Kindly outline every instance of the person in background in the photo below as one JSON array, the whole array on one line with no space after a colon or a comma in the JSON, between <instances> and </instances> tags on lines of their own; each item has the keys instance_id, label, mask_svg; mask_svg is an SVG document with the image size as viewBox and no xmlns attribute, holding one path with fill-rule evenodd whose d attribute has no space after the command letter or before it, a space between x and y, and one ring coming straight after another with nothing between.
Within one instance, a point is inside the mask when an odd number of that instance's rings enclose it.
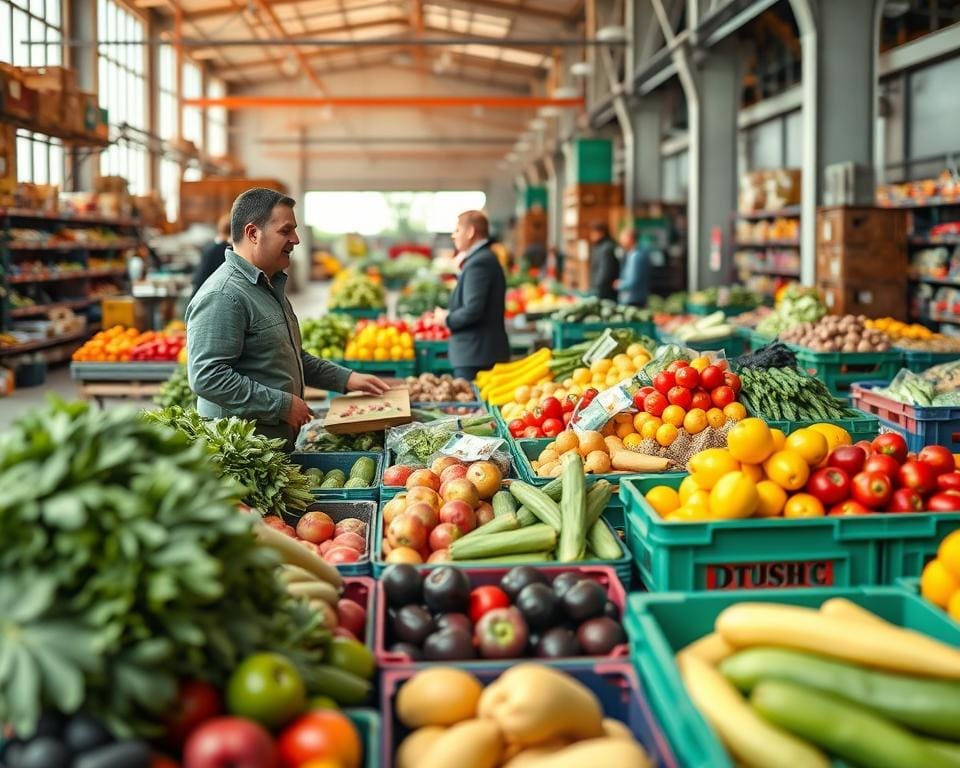
<instances>
[{"instance_id":1,"label":"person in background","mask_svg":"<svg viewBox=\"0 0 960 768\"><path fill-rule=\"evenodd\" d=\"M506 283L505 275L497 258L489 247L489 224L486 216L480 211L466 211L459 216L453 239L458 255L459 277L450 298L448 310L436 310L452 333L449 339L449 360L457 377L473 380L479 371L492 367L495 363L509 360L510 350L505 325L505 305Z\"/></svg>"},{"instance_id":2,"label":"person in background","mask_svg":"<svg viewBox=\"0 0 960 768\"><path fill-rule=\"evenodd\" d=\"M268 437L284 439L286 449L291 451L300 428L311 420L313 414L304 399L305 385L338 392L360 391L379 397L390 388L382 381L303 352L298 320L284 291L293 248L299 243L293 199L271 189L255 188L242 193L233 204L230 219L232 249L226 249L224 262L203 284L186 309L189 386L198 395L197 410L202 417L215 418L235 416L256 421L258 432Z\"/></svg>"},{"instance_id":3,"label":"person in background","mask_svg":"<svg viewBox=\"0 0 960 768\"><path fill-rule=\"evenodd\" d=\"M589 239L592 244L590 258L590 287L593 294L602 299L616 300L617 294L614 285L619 276L620 267L616 252L616 243L611 237L607 223L601 220L597 220L590 225Z\"/></svg>"},{"instance_id":4,"label":"person in background","mask_svg":"<svg viewBox=\"0 0 960 768\"><path fill-rule=\"evenodd\" d=\"M504 273L509 273L512 265L512 258L510 252L504 244L495 238L490 238L489 244L489 248L495 255Z\"/></svg>"},{"instance_id":5,"label":"person in background","mask_svg":"<svg viewBox=\"0 0 960 768\"><path fill-rule=\"evenodd\" d=\"M231 218L230 213L224 213L217 222L217 231L214 241L203 248L193 279L193 295L195 295L204 282L224 263L226 251L230 242Z\"/></svg>"},{"instance_id":6,"label":"person in background","mask_svg":"<svg viewBox=\"0 0 960 768\"><path fill-rule=\"evenodd\" d=\"M637 307L645 307L648 299L650 279L650 256L649 249L637 242L636 232L634 228L628 227L621 232L619 243L624 253L622 276L618 286L620 303Z\"/></svg>"}]
</instances>

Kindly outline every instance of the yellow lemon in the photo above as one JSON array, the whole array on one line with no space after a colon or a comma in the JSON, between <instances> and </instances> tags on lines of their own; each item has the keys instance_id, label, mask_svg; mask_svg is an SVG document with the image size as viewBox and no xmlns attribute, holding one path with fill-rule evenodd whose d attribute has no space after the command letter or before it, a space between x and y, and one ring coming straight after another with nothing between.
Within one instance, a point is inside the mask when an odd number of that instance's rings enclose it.
<instances>
[{"instance_id":1,"label":"yellow lemon","mask_svg":"<svg viewBox=\"0 0 960 768\"><path fill-rule=\"evenodd\" d=\"M678 430L676 426L670 423L663 423L658 429L656 433L655 438L659 445L665 447L669 447L676 439L678 435Z\"/></svg>"},{"instance_id":2,"label":"yellow lemon","mask_svg":"<svg viewBox=\"0 0 960 768\"><path fill-rule=\"evenodd\" d=\"M762 466L755 464L745 463L741 464L741 471L742 471L755 482L759 482L764 480L764 474Z\"/></svg>"},{"instance_id":3,"label":"yellow lemon","mask_svg":"<svg viewBox=\"0 0 960 768\"><path fill-rule=\"evenodd\" d=\"M727 439L728 450L733 457L739 461L752 464L760 464L770 456L774 449L773 437L768 426L763 420L756 418L748 418L739 422L728 432Z\"/></svg>"},{"instance_id":4,"label":"yellow lemon","mask_svg":"<svg viewBox=\"0 0 960 768\"><path fill-rule=\"evenodd\" d=\"M920 582L922 596L926 599L941 607L946 608L951 599L960 589L960 583L938 558L927 563L922 572Z\"/></svg>"},{"instance_id":5,"label":"yellow lemon","mask_svg":"<svg viewBox=\"0 0 960 768\"><path fill-rule=\"evenodd\" d=\"M960 531L955 531L943 539L939 546L937 553L937 558L950 573L960 581Z\"/></svg>"},{"instance_id":6,"label":"yellow lemon","mask_svg":"<svg viewBox=\"0 0 960 768\"><path fill-rule=\"evenodd\" d=\"M692 435L702 432L707 426L707 414L703 409L695 408L687 412L683 421L683 427L685 431Z\"/></svg>"},{"instance_id":7,"label":"yellow lemon","mask_svg":"<svg viewBox=\"0 0 960 768\"><path fill-rule=\"evenodd\" d=\"M706 413L709 426L719 430L726 422L726 417L721 409L713 407L709 409Z\"/></svg>"},{"instance_id":8,"label":"yellow lemon","mask_svg":"<svg viewBox=\"0 0 960 768\"><path fill-rule=\"evenodd\" d=\"M683 479L678 490L678 494L681 504L685 504L693 493L702 489L693 475L689 475Z\"/></svg>"},{"instance_id":9,"label":"yellow lemon","mask_svg":"<svg viewBox=\"0 0 960 768\"><path fill-rule=\"evenodd\" d=\"M837 447L841 445L853 445L852 436L844 429L834 424L818 423L810 426L809 428L820 433L827 439L829 452L831 452Z\"/></svg>"},{"instance_id":10,"label":"yellow lemon","mask_svg":"<svg viewBox=\"0 0 960 768\"><path fill-rule=\"evenodd\" d=\"M740 464L726 449L712 448L700 452L691 457L689 464L690 471L696 474L698 486L709 491L724 474L740 470Z\"/></svg>"},{"instance_id":11,"label":"yellow lemon","mask_svg":"<svg viewBox=\"0 0 960 768\"><path fill-rule=\"evenodd\" d=\"M760 517L773 517L781 515L787 500L787 494L780 486L769 480L761 480L757 485L757 491L759 499L756 515Z\"/></svg>"},{"instance_id":12,"label":"yellow lemon","mask_svg":"<svg viewBox=\"0 0 960 768\"><path fill-rule=\"evenodd\" d=\"M771 428L770 432L772 436L774 444L774 451L779 451L784 449L786 440L786 435L781 429Z\"/></svg>"},{"instance_id":13,"label":"yellow lemon","mask_svg":"<svg viewBox=\"0 0 960 768\"><path fill-rule=\"evenodd\" d=\"M740 421L746 418L747 414L746 409L742 403L736 402L727 404L723 409L724 414L727 419L731 421Z\"/></svg>"},{"instance_id":14,"label":"yellow lemon","mask_svg":"<svg viewBox=\"0 0 960 768\"><path fill-rule=\"evenodd\" d=\"M676 490L668 486L656 486L646 493L645 499L662 518L678 509L681 505L680 497Z\"/></svg>"},{"instance_id":15,"label":"yellow lemon","mask_svg":"<svg viewBox=\"0 0 960 768\"><path fill-rule=\"evenodd\" d=\"M722 519L741 519L749 517L755 513L759 504L759 496L756 483L740 471L728 472L717 481L710 492L710 508L712 516Z\"/></svg>"},{"instance_id":16,"label":"yellow lemon","mask_svg":"<svg viewBox=\"0 0 960 768\"><path fill-rule=\"evenodd\" d=\"M658 417L651 417L644 422L641 429L641 434L644 439L656 439L657 432L663 422Z\"/></svg>"},{"instance_id":17,"label":"yellow lemon","mask_svg":"<svg viewBox=\"0 0 960 768\"><path fill-rule=\"evenodd\" d=\"M710 508L710 493L705 490L697 490L692 493L684 503L684 506L701 508L709 510Z\"/></svg>"},{"instance_id":18,"label":"yellow lemon","mask_svg":"<svg viewBox=\"0 0 960 768\"><path fill-rule=\"evenodd\" d=\"M810 474L809 464L797 451L785 450L774 452L764 463L763 467L768 478L776 483L786 490L795 491L803 487L806 483Z\"/></svg>"},{"instance_id":19,"label":"yellow lemon","mask_svg":"<svg viewBox=\"0 0 960 768\"><path fill-rule=\"evenodd\" d=\"M795 451L801 455L810 466L816 466L827 458L829 450L827 439L822 433L811 429L800 429L787 436L785 443L785 449Z\"/></svg>"}]
</instances>

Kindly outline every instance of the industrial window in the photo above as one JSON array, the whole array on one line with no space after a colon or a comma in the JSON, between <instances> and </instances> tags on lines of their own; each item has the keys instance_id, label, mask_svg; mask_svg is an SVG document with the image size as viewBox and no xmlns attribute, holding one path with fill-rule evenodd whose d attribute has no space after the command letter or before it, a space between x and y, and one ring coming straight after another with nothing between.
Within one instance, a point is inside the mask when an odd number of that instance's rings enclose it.
<instances>
[{"instance_id":1,"label":"industrial window","mask_svg":"<svg viewBox=\"0 0 960 768\"><path fill-rule=\"evenodd\" d=\"M227 110L223 107L209 107L207 111L207 146L208 154L213 157L220 157L228 154L228 127ZM226 89L224 81L211 77L208 82L207 93L208 98L222 98L226 96Z\"/></svg>"},{"instance_id":2,"label":"industrial window","mask_svg":"<svg viewBox=\"0 0 960 768\"><path fill-rule=\"evenodd\" d=\"M179 108L177 93L177 76L176 57L173 47L167 44L160 46L158 51L157 72L158 102L157 101L158 131L160 138L166 141L175 140L177 133L177 116ZM177 161L164 157L160 159L159 192L165 204L168 221L178 220L180 173L180 167Z\"/></svg>"},{"instance_id":3,"label":"industrial window","mask_svg":"<svg viewBox=\"0 0 960 768\"><path fill-rule=\"evenodd\" d=\"M183 107L183 138L191 142L201 149L204 147L203 110L196 107ZM199 98L203 97L203 84L202 71L198 65L186 60L183 65L182 94L183 99Z\"/></svg>"},{"instance_id":4,"label":"industrial window","mask_svg":"<svg viewBox=\"0 0 960 768\"><path fill-rule=\"evenodd\" d=\"M62 39L61 0L0 0L0 60L18 66L59 66L63 60L62 48L59 44ZM17 131L17 180L42 184L62 184L64 164L63 146L60 140L22 129Z\"/></svg>"},{"instance_id":5,"label":"industrial window","mask_svg":"<svg viewBox=\"0 0 960 768\"><path fill-rule=\"evenodd\" d=\"M146 101L147 93L145 70L147 47L133 43L144 40L145 31L143 22L136 16L120 6L115 0L98 0L98 25L100 38L109 42L98 45L99 85L100 104L108 109L110 123L114 126L128 125L144 131L148 130ZM121 141L112 145L101 154L101 174L127 178L131 194L144 195L148 188L148 150L139 144ZM110 41L134 41L129 44L119 44Z\"/></svg>"}]
</instances>

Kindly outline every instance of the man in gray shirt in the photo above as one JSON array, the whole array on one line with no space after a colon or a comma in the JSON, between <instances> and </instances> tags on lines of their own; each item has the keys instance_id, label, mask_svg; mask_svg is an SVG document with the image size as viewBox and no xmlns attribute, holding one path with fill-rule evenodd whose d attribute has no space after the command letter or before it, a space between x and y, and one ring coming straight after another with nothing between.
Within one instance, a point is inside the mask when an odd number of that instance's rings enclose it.
<instances>
[{"instance_id":1,"label":"man in gray shirt","mask_svg":"<svg viewBox=\"0 0 960 768\"><path fill-rule=\"evenodd\" d=\"M266 188L254 188L237 197L231 211L231 241L234 247L225 251L225 262L202 284L186 310L189 385L198 396L199 415L216 418L234 416L257 421L257 431L270 437L282 437L290 450L299 429L313 417L304 397L305 385L340 392L360 391L379 396L388 390L387 384L375 376L359 373L303 352L298 321L284 292L292 249L299 243L293 199Z\"/></svg>"}]
</instances>

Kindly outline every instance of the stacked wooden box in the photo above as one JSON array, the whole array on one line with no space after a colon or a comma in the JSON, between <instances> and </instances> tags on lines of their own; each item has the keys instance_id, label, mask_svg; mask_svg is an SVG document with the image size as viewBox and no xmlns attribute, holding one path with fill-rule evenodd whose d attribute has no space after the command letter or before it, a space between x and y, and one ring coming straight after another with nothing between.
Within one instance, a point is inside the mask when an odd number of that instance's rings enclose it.
<instances>
[{"instance_id":1,"label":"stacked wooden box","mask_svg":"<svg viewBox=\"0 0 960 768\"><path fill-rule=\"evenodd\" d=\"M563 235L565 255L563 274L563 283L567 288L575 290L589 290L590 248L589 236L591 224L597 221L609 223L612 211L622 206L622 186L610 184L591 184L573 185L565 188L563 202Z\"/></svg>"},{"instance_id":2,"label":"stacked wooden box","mask_svg":"<svg viewBox=\"0 0 960 768\"><path fill-rule=\"evenodd\" d=\"M872 207L837 206L819 208L817 215L817 286L831 312L835 314L863 314L869 317L892 317L907 319L907 239L904 211Z\"/></svg>"}]
</instances>

